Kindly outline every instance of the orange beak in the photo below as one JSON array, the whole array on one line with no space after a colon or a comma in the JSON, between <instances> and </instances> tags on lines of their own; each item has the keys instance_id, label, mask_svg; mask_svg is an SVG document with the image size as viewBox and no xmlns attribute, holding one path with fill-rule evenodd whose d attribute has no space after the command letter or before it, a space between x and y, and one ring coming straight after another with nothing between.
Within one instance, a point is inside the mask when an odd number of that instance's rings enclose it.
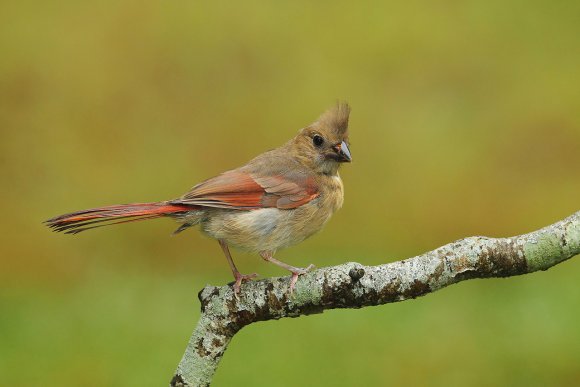
<instances>
[{"instance_id":1,"label":"orange beak","mask_svg":"<svg viewBox=\"0 0 580 387\"><path fill-rule=\"evenodd\" d=\"M338 156L338 161L343 162L351 162L352 160L351 154L349 149L348 146L345 141L342 141L341 143L334 146L333 149L337 154L339 157Z\"/></svg>"}]
</instances>

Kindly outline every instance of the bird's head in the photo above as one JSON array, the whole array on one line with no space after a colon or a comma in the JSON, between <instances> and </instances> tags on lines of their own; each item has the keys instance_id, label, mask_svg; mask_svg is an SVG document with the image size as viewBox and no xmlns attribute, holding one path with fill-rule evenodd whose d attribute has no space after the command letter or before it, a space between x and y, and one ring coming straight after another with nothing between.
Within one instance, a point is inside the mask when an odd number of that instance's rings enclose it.
<instances>
[{"instance_id":1,"label":"bird's head","mask_svg":"<svg viewBox=\"0 0 580 387\"><path fill-rule=\"evenodd\" d=\"M320 173L329 174L335 174L342 163L352 161L351 155L348 144L348 125L350 109L349 105L345 103L339 103L322 114L317 121L307 127L302 129L296 137L292 140L293 149L300 161L316 171Z\"/></svg>"}]
</instances>

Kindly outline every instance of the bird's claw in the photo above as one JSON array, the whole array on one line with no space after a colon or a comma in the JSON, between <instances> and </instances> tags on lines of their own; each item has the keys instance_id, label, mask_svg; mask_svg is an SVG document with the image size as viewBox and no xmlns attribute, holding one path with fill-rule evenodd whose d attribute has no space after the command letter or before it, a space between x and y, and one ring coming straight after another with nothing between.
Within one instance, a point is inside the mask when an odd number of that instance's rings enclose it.
<instances>
[{"instance_id":1,"label":"bird's claw","mask_svg":"<svg viewBox=\"0 0 580 387\"><path fill-rule=\"evenodd\" d=\"M242 282L250 280L258 276L258 274L256 273L249 274L245 275L240 273L236 273L235 276L235 282L233 286L234 292L235 297L238 298L238 295L240 291Z\"/></svg>"},{"instance_id":2,"label":"bird's claw","mask_svg":"<svg viewBox=\"0 0 580 387\"><path fill-rule=\"evenodd\" d=\"M297 281L299 276L307 273L316 267L312 264L311 263L308 267L304 268L294 268L292 271L291 269L292 275L290 282L289 293L290 291L290 296L293 296L293 292Z\"/></svg>"}]
</instances>

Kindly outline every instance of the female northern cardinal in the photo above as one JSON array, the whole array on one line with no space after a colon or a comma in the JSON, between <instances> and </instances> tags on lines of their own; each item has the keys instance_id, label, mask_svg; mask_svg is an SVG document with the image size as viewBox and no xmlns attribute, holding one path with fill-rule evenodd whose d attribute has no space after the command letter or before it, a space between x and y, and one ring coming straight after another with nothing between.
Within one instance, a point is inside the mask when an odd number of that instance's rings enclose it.
<instances>
[{"instance_id":1,"label":"female northern cardinal","mask_svg":"<svg viewBox=\"0 0 580 387\"><path fill-rule=\"evenodd\" d=\"M292 274L290 289L291 293L299 276L314 267L302 268L294 267L277 260L273 256L276 250L301 242L321 229L331 216L343 203L343 185L338 173L340 163L352 161L348 145L348 123L350 108L346 103L340 103L321 115L317 121L300 131L298 135L282 146L259 155L244 166L227 172L198 184L180 198L168 201L108 206L80 211L55 217L45 222L54 230L71 234L106 225L168 216L183 224L175 231L177 233L199 223L203 232L219 241L235 278L234 292L239 293L241 282L257 275L242 275L237 269L229 252L228 245L259 253L263 259L289 270Z\"/></svg>"}]
</instances>

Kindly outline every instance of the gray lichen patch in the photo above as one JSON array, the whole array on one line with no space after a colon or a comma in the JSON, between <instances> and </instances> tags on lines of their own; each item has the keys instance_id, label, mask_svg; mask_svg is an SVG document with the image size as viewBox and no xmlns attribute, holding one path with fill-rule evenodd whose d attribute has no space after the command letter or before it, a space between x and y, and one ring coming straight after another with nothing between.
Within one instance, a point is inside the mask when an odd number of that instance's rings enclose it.
<instances>
[{"instance_id":1,"label":"gray lichen patch","mask_svg":"<svg viewBox=\"0 0 580 387\"><path fill-rule=\"evenodd\" d=\"M530 273L531 272L541 270L545 270L557 263L562 259L562 245L561 247L562 240L558 235L548 234L543 234L529 240L524 246L524 250Z\"/></svg>"},{"instance_id":2,"label":"gray lichen patch","mask_svg":"<svg viewBox=\"0 0 580 387\"><path fill-rule=\"evenodd\" d=\"M324 274L316 270L299 277L292 296L287 299L292 308L293 305L300 306L309 304L314 305L320 305L323 291ZM289 286L289 284L285 286Z\"/></svg>"},{"instance_id":3,"label":"gray lichen patch","mask_svg":"<svg viewBox=\"0 0 580 387\"><path fill-rule=\"evenodd\" d=\"M529 271L545 270L554 265L568 259L576 254L580 253L580 217L578 212L564 220L535 232L522 236L521 239L525 240L524 246L525 256L529 266Z\"/></svg>"},{"instance_id":4,"label":"gray lichen patch","mask_svg":"<svg viewBox=\"0 0 580 387\"><path fill-rule=\"evenodd\" d=\"M580 219L571 219L570 223L566 226L565 231L565 237L564 241L566 245L568 251L567 252L568 255L572 254L572 255L576 252L580 251Z\"/></svg>"}]
</instances>

